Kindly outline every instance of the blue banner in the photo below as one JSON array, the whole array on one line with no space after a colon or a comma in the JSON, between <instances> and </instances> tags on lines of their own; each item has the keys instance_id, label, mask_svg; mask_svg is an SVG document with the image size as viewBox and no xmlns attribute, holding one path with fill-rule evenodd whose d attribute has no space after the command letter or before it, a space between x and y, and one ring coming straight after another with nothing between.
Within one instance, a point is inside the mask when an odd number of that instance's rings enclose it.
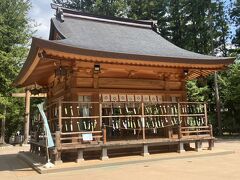
<instances>
[{"instance_id":1,"label":"blue banner","mask_svg":"<svg viewBox=\"0 0 240 180\"><path fill-rule=\"evenodd\" d=\"M41 115L44 122L45 131L47 138L47 142L48 148L53 147L54 147L54 143L52 137L49 127L47 118L44 112L43 107L44 102L42 103L37 105L37 106L39 110Z\"/></svg>"}]
</instances>

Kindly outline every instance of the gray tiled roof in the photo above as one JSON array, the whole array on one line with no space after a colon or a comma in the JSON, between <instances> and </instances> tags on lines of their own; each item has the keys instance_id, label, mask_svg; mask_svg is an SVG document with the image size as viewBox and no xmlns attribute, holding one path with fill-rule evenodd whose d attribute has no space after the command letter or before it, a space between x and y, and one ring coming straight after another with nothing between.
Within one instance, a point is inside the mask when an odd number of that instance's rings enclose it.
<instances>
[{"instance_id":1,"label":"gray tiled roof","mask_svg":"<svg viewBox=\"0 0 240 180\"><path fill-rule=\"evenodd\" d=\"M215 60L226 59L212 56L204 55L185 50L176 46L165 39L155 32L150 24L127 23L119 20L111 20L95 18L89 18L88 16L80 15L73 15L65 13L64 16L64 21L58 18L52 18L52 24L63 37L63 39L59 40L55 40L59 43L64 44L75 47L106 52L119 53L135 55L155 56L159 57L176 58L180 58L192 60Z\"/></svg>"}]
</instances>

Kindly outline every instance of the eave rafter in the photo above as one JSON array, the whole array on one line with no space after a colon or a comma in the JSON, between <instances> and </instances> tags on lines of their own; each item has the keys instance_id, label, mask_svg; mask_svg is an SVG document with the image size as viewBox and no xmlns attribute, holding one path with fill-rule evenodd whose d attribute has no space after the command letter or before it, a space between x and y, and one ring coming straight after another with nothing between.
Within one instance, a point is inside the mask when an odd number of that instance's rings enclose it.
<instances>
[{"instance_id":1,"label":"eave rafter","mask_svg":"<svg viewBox=\"0 0 240 180\"><path fill-rule=\"evenodd\" d=\"M158 61L160 62L149 61L135 60L121 59L102 57L90 56L86 56L60 52L55 51L51 50L46 50L42 59L41 57L42 60L59 61L70 63L70 62L77 61L87 62L94 63L103 63L110 64L127 65L138 66L159 67L172 68L176 68L185 69L183 68L190 69L197 69L206 70L204 69L211 70L219 70L223 69L227 67L227 65L223 64L210 64L198 63L200 64L192 63L182 63L168 62L164 62Z\"/></svg>"}]
</instances>

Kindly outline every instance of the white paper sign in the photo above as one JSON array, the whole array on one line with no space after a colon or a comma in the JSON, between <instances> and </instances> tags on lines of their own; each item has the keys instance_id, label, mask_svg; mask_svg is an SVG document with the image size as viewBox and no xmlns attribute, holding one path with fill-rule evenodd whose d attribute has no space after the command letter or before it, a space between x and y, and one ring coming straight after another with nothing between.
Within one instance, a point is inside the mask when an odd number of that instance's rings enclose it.
<instances>
[{"instance_id":1,"label":"white paper sign","mask_svg":"<svg viewBox=\"0 0 240 180\"><path fill-rule=\"evenodd\" d=\"M87 133L89 134L82 134L83 141L92 141L93 139L92 133Z\"/></svg>"}]
</instances>

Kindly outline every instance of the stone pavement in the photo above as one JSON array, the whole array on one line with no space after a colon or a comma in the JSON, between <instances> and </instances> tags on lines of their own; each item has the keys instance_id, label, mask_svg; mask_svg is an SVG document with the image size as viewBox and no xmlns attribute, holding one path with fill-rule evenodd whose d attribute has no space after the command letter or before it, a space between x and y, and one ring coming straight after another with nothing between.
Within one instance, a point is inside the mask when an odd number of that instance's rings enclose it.
<instances>
[{"instance_id":1,"label":"stone pavement","mask_svg":"<svg viewBox=\"0 0 240 180\"><path fill-rule=\"evenodd\" d=\"M131 179L144 180L148 179L151 180L158 179L169 180L173 179L180 180L184 179L185 180L192 179L196 180L200 179L213 180L223 180L227 179L236 180L240 180L239 163L240 165L240 139L230 139L228 140L222 140L216 143L213 151L219 152L222 150L235 151L235 153L220 155L192 157L192 153L198 154L198 152L189 152L185 153L184 158L154 161L146 161L141 163L111 166L107 166L100 168L94 168L81 170L69 171L47 174L38 174L30 168L23 162L16 157L16 152L20 150L26 150L28 147L24 147L0 149L0 180L17 180L15 179L23 180L56 180L76 180L74 179L89 180L93 179L96 180L100 179L109 180L116 180ZM126 157L130 160L137 157ZM115 161L118 159L111 159L107 161ZM165 154L164 156L169 156Z\"/></svg>"}]
</instances>

